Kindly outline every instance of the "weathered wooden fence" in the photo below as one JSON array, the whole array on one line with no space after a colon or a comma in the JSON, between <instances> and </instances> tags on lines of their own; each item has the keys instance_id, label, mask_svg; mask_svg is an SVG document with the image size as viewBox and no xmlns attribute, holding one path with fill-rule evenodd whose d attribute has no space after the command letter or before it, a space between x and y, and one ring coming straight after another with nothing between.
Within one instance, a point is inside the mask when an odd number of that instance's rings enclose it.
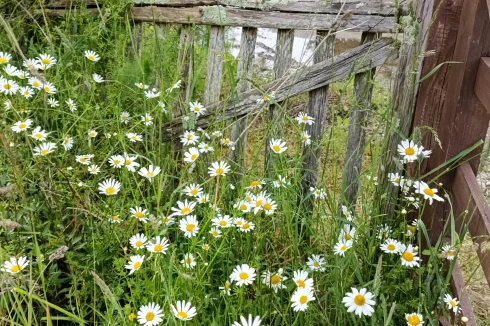
<instances>
[{"instance_id":1,"label":"weathered wooden fence","mask_svg":"<svg viewBox=\"0 0 490 326\"><path fill-rule=\"evenodd\" d=\"M281 137L288 98L308 92L309 96L307 112L317 123L304 129L311 135L312 145L303 148L302 188L304 196L316 184L322 139L328 107L328 84L347 78L355 71L354 92L357 104L351 109L342 181L344 191L341 204L352 205L356 203L365 139L365 132L372 92L372 80L376 68L397 55L391 39L378 37L381 33L397 31L398 15L408 13L408 1L400 1L397 8L393 1L377 0L364 1L346 0L334 0L325 2L317 0L275 1L231 0L133 0L134 6L129 11L137 27L141 23L159 24L164 23L181 24L182 79L187 89L183 98L188 103L192 72L192 67L187 55L192 44L191 24L210 25L210 35L204 103L209 110L197 120L196 127L206 128L210 123L228 120L233 123L231 133L237 149L230 154L230 160L235 164L238 181L244 171L237 168L243 167L246 138L247 116L265 108L256 102L265 94L274 94L274 103L268 106L268 114L272 125L267 138ZM444 149L440 149L431 133L423 134L423 145L434 151L432 157L423 163L421 169L422 174L431 170L484 137L488 127L490 104L490 0L413 0L413 7L419 32L414 42L402 44L399 65L394 87L393 105L400 120L399 132L392 135L387 148L388 153L395 153L402 133L406 135L417 126L430 126L438 133ZM443 176L441 180L450 190L455 214L462 217L460 223L469 221L469 231L475 242L481 244L490 238L490 208L486 205L475 177L478 165L480 148L469 155L469 161ZM258 28L273 28L278 30L274 68L274 81L253 90L248 79L253 57ZM237 99L223 100L220 95L223 70L224 26L242 26L242 34L237 74L239 78ZM316 30L316 48L312 65L295 70L290 69L294 29ZM436 203L425 210L424 221L430 231L431 240L435 241L442 231L443 222L448 213L448 200L442 204ZM455 265L452 281L453 291L461 301L464 316L469 319L466 325L476 325L459 266ZM334 57L335 31L348 30L362 33L361 45ZM395 169L391 155L387 155L387 160L381 165L378 177L383 192L395 193L386 179L387 174ZM164 141L175 139L184 132L180 117L176 118L163 126ZM77 1L53 0L47 6L51 15L64 14L66 6L76 5ZM490 258L480 246L478 252L487 280L490 286ZM452 60L462 63L444 66L420 84L420 78L430 72L437 64ZM89 7L103 5L102 1L88 0L83 2L97 15L98 9ZM435 52L420 61L416 55L429 51ZM266 150L265 162L266 175L270 175L268 154ZM394 206L386 205L384 212L390 217ZM313 203L308 199L304 204L310 210ZM442 325L451 325L448 321L440 319ZM136 36L140 33L136 26Z\"/></svg>"}]
</instances>

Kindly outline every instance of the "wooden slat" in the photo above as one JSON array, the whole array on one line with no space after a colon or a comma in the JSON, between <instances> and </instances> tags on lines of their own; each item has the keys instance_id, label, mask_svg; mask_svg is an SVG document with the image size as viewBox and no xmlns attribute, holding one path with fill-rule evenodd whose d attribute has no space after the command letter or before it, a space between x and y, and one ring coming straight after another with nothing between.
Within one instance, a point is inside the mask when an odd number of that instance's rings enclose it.
<instances>
[{"instance_id":1,"label":"wooden slat","mask_svg":"<svg viewBox=\"0 0 490 326\"><path fill-rule=\"evenodd\" d=\"M288 29L312 29L323 30L336 29L334 30L347 29L354 31L389 32L393 30L397 21L395 17L387 17L372 15L348 15L340 16L333 14L319 14L289 13L270 11L259 11L216 6L180 8L148 6L150 7L135 7L131 9L131 14L133 19L139 21L157 22L202 24L222 26L237 26L261 28Z\"/></svg>"},{"instance_id":2,"label":"wooden slat","mask_svg":"<svg viewBox=\"0 0 490 326\"><path fill-rule=\"evenodd\" d=\"M475 92L481 102L488 112L490 113L490 57L485 57L480 59L480 63L479 66L476 80L475 85Z\"/></svg>"},{"instance_id":3,"label":"wooden slat","mask_svg":"<svg viewBox=\"0 0 490 326\"><path fill-rule=\"evenodd\" d=\"M284 122L286 113L286 103L278 102L278 104L273 104L269 105L268 116L268 132L265 145L265 173L266 177L274 177L274 172L271 163L271 151L269 143L271 139L281 138L283 135ZM291 65L293 44L294 42L294 30L284 30L279 29L277 33L273 72L273 78L276 80L286 75Z\"/></svg>"},{"instance_id":4,"label":"wooden slat","mask_svg":"<svg viewBox=\"0 0 490 326\"><path fill-rule=\"evenodd\" d=\"M241 34L241 41L237 71L238 85L237 89L238 93L243 93L251 89L251 84L249 78L255 51L255 47L257 36L257 29L244 27ZM246 116L233 123L232 130L231 139L235 144L235 150L230 151L230 160L234 166L235 175L234 182L236 183L240 182L243 175L245 163L246 133L247 119Z\"/></svg>"},{"instance_id":5,"label":"wooden slat","mask_svg":"<svg viewBox=\"0 0 490 326\"><path fill-rule=\"evenodd\" d=\"M315 121L313 125L306 125L304 129L311 136L311 144L303 147L302 158L301 182L302 186L302 198L305 215L312 211L313 207L314 197L310 195L310 187L316 187L318 176L318 169L322 147L322 141L326 125L326 121L328 110L328 93L329 85L326 86L310 91L307 106L307 114L312 117ZM328 31L316 31L316 46L313 57L314 63L319 63L333 58L334 45L336 36Z\"/></svg>"},{"instance_id":6,"label":"wooden slat","mask_svg":"<svg viewBox=\"0 0 490 326\"><path fill-rule=\"evenodd\" d=\"M340 80L344 79L349 76L352 70L352 66L355 65L358 72L373 68L385 63L387 61L396 58L397 52L393 47L393 40L389 38L384 38L375 42L366 44L347 51L337 56L332 60L325 61L294 71L290 74L278 80L263 86L264 91L269 93L273 91L275 95L276 100L282 101L289 96L293 96L319 88ZM232 99L227 102L218 102L208 107L208 111L196 122L197 127L206 128L211 121L221 121L235 117L240 117L264 106L262 105L257 105L257 100L261 98L262 91L257 90L252 90L240 95L238 99ZM163 130L163 140L165 141L177 137L183 133L182 125L180 119L174 119L162 126Z\"/></svg>"},{"instance_id":7,"label":"wooden slat","mask_svg":"<svg viewBox=\"0 0 490 326\"><path fill-rule=\"evenodd\" d=\"M354 1L336 0L332 1L310 0L280 1L258 1L236 0L133 0L133 4L140 5L177 6L187 7L191 6L214 5L220 5L250 9L254 9L289 12L314 13L345 14L351 12L357 14L390 16L394 15L397 9L394 1L385 1L374 0ZM401 0L398 10L401 14L408 14L408 0Z\"/></svg>"},{"instance_id":8,"label":"wooden slat","mask_svg":"<svg viewBox=\"0 0 490 326\"><path fill-rule=\"evenodd\" d=\"M460 223L469 223L469 231L474 242L480 245L477 251L487 282L490 286L490 255L481 248L482 243L490 241L490 209L486 203L473 171L469 163L465 163L457 169L452 188L454 213L456 217L460 216Z\"/></svg>"},{"instance_id":9,"label":"wooden slat","mask_svg":"<svg viewBox=\"0 0 490 326\"><path fill-rule=\"evenodd\" d=\"M368 125L368 114L371 107L371 102L373 87L372 79L375 73L375 67L371 70L356 74L354 82L354 86L355 104L351 111L349 118L349 122L347 142L343 168L342 187L343 195L339 202L349 207L355 204L359 187L362 164L365 142L366 129ZM362 33L361 44L373 41L377 37L377 33Z\"/></svg>"},{"instance_id":10,"label":"wooden slat","mask_svg":"<svg viewBox=\"0 0 490 326\"><path fill-rule=\"evenodd\" d=\"M194 32L192 26L188 24L183 24L182 27L180 37L178 58L179 66L181 73L181 75L184 93L181 97L182 101L187 104L191 101L190 95L192 81L193 63L193 48ZM174 116L178 116L180 112L174 112Z\"/></svg>"},{"instance_id":11,"label":"wooden slat","mask_svg":"<svg viewBox=\"0 0 490 326\"><path fill-rule=\"evenodd\" d=\"M223 27L216 26L212 26L210 32L210 36L208 49L207 66L204 97L204 106L219 101L219 95L220 97L222 79L223 69L224 41L224 36L225 32Z\"/></svg>"}]
</instances>

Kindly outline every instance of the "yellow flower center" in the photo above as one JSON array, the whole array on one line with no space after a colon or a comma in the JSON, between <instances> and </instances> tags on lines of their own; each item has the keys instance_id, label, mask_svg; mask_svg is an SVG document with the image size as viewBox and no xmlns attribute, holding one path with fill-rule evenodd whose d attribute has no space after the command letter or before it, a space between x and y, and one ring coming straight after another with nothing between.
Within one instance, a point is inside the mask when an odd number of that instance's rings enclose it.
<instances>
[{"instance_id":1,"label":"yellow flower center","mask_svg":"<svg viewBox=\"0 0 490 326\"><path fill-rule=\"evenodd\" d=\"M139 211L138 210L135 214L136 217L138 218L142 218L144 216L143 212Z\"/></svg>"},{"instance_id":2,"label":"yellow flower center","mask_svg":"<svg viewBox=\"0 0 490 326\"><path fill-rule=\"evenodd\" d=\"M135 244L136 247L141 247L143 244L144 243L140 240L138 240Z\"/></svg>"},{"instance_id":3,"label":"yellow flower center","mask_svg":"<svg viewBox=\"0 0 490 326\"><path fill-rule=\"evenodd\" d=\"M195 196L196 195L198 194L198 190L195 188L191 190L190 193Z\"/></svg>"},{"instance_id":4,"label":"yellow flower center","mask_svg":"<svg viewBox=\"0 0 490 326\"><path fill-rule=\"evenodd\" d=\"M282 278L278 275L276 274L272 276L270 280L270 283L274 285L279 284L279 283L281 279Z\"/></svg>"},{"instance_id":5,"label":"yellow flower center","mask_svg":"<svg viewBox=\"0 0 490 326\"><path fill-rule=\"evenodd\" d=\"M190 134L189 134L186 136L187 140L191 140L192 139L192 135Z\"/></svg>"},{"instance_id":6,"label":"yellow flower center","mask_svg":"<svg viewBox=\"0 0 490 326\"><path fill-rule=\"evenodd\" d=\"M404 259L405 260L409 262L413 261L414 257L414 256L411 252L405 251L407 252L404 252L402 256Z\"/></svg>"},{"instance_id":7,"label":"yellow flower center","mask_svg":"<svg viewBox=\"0 0 490 326\"><path fill-rule=\"evenodd\" d=\"M150 171L147 172L147 177L153 177L154 175L154 173Z\"/></svg>"},{"instance_id":8,"label":"yellow flower center","mask_svg":"<svg viewBox=\"0 0 490 326\"><path fill-rule=\"evenodd\" d=\"M133 268L136 269L140 268L141 264L141 262L136 262L135 264L134 262Z\"/></svg>"},{"instance_id":9,"label":"yellow flower center","mask_svg":"<svg viewBox=\"0 0 490 326\"><path fill-rule=\"evenodd\" d=\"M425 188L424 191L425 194L431 197L435 196L434 195L434 194L433 190L429 188Z\"/></svg>"},{"instance_id":10,"label":"yellow flower center","mask_svg":"<svg viewBox=\"0 0 490 326\"><path fill-rule=\"evenodd\" d=\"M200 108L196 106L195 108L194 106L194 110L198 112L200 111Z\"/></svg>"},{"instance_id":11,"label":"yellow flower center","mask_svg":"<svg viewBox=\"0 0 490 326\"><path fill-rule=\"evenodd\" d=\"M116 159L117 160L115 160L112 162L116 165L120 164L120 161Z\"/></svg>"},{"instance_id":12,"label":"yellow flower center","mask_svg":"<svg viewBox=\"0 0 490 326\"><path fill-rule=\"evenodd\" d=\"M119 220L119 217L115 215L116 216L114 216L111 218L115 221Z\"/></svg>"},{"instance_id":13,"label":"yellow flower center","mask_svg":"<svg viewBox=\"0 0 490 326\"><path fill-rule=\"evenodd\" d=\"M12 266L10 270L12 271L10 272L16 273L20 271L21 270L21 266L17 264L13 266Z\"/></svg>"},{"instance_id":14,"label":"yellow flower center","mask_svg":"<svg viewBox=\"0 0 490 326\"><path fill-rule=\"evenodd\" d=\"M280 146L279 145L275 145L272 147L275 152L279 152L280 150Z\"/></svg>"},{"instance_id":15,"label":"yellow flower center","mask_svg":"<svg viewBox=\"0 0 490 326\"><path fill-rule=\"evenodd\" d=\"M223 227L227 225L227 222L225 220L221 220L219 223L219 225Z\"/></svg>"},{"instance_id":16,"label":"yellow flower center","mask_svg":"<svg viewBox=\"0 0 490 326\"><path fill-rule=\"evenodd\" d=\"M184 319L188 318L188 316L186 312L181 311L177 313L177 316Z\"/></svg>"},{"instance_id":17,"label":"yellow flower center","mask_svg":"<svg viewBox=\"0 0 490 326\"><path fill-rule=\"evenodd\" d=\"M414 226L409 226L408 228L411 233L414 234L416 230L416 227Z\"/></svg>"},{"instance_id":18,"label":"yellow flower center","mask_svg":"<svg viewBox=\"0 0 490 326\"><path fill-rule=\"evenodd\" d=\"M190 212L190 208L186 207L184 207L183 209L182 207L181 214L186 214Z\"/></svg>"},{"instance_id":19,"label":"yellow flower center","mask_svg":"<svg viewBox=\"0 0 490 326\"><path fill-rule=\"evenodd\" d=\"M4 63L8 62L7 58L5 57L0 57L0 63Z\"/></svg>"},{"instance_id":20,"label":"yellow flower center","mask_svg":"<svg viewBox=\"0 0 490 326\"><path fill-rule=\"evenodd\" d=\"M145 317L147 321L152 321L155 317L154 313L150 312L148 312Z\"/></svg>"},{"instance_id":21,"label":"yellow flower center","mask_svg":"<svg viewBox=\"0 0 490 326\"><path fill-rule=\"evenodd\" d=\"M420 319L417 315L414 314L412 315L407 316L407 320L408 324L413 325L411 326L416 326L420 324L421 320Z\"/></svg>"},{"instance_id":22,"label":"yellow flower center","mask_svg":"<svg viewBox=\"0 0 490 326\"><path fill-rule=\"evenodd\" d=\"M41 151L41 155L45 155L48 154L49 150L48 149L44 149Z\"/></svg>"},{"instance_id":23,"label":"yellow flower center","mask_svg":"<svg viewBox=\"0 0 490 326\"><path fill-rule=\"evenodd\" d=\"M361 306L365 304L365 297L361 294L357 294L354 298L354 303L359 306Z\"/></svg>"},{"instance_id":24,"label":"yellow flower center","mask_svg":"<svg viewBox=\"0 0 490 326\"><path fill-rule=\"evenodd\" d=\"M347 250L347 246L346 245L342 245L340 249L342 251L346 251Z\"/></svg>"},{"instance_id":25,"label":"yellow flower center","mask_svg":"<svg viewBox=\"0 0 490 326\"><path fill-rule=\"evenodd\" d=\"M109 187L106 189L106 193L111 194L115 193L115 191L114 187Z\"/></svg>"},{"instance_id":26,"label":"yellow flower center","mask_svg":"<svg viewBox=\"0 0 490 326\"><path fill-rule=\"evenodd\" d=\"M217 175L220 175L224 173L224 170L221 168L217 168L215 172L216 172Z\"/></svg>"},{"instance_id":27,"label":"yellow flower center","mask_svg":"<svg viewBox=\"0 0 490 326\"><path fill-rule=\"evenodd\" d=\"M39 139L43 138L43 134L41 133L38 133L34 134L34 137L38 139Z\"/></svg>"},{"instance_id":28,"label":"yellow flower center","mask_svg":"<svg viewBox=\"0 0 490 326\"><path fill-rule=\"evenodd\" d=\"M161 244L157 244L154 248L154 251L159 252L163 250L163 246Z\"/></svg>"},{"instance_id":29,"label":"yellow flower center","mask_svg":"<svg viewBox=\"0 0 490 326\"><path fill-rule=\"evenodd\" d=\"M448 256L454 256L454 251L452 250L448 250L447 253Z\"/></svg>"},{"instance_id":30,"label":"yellow flower center","mask_svg":"<svg viewBox=\"0 0 490 326\"><path fill-rule=\"evenodd\" d=\"M449 300L449 303L453 308L457 306L456 302L453 300Z\"/></svg>"},{"instance_id":31,"label":"yellow flower center","mask_svg":"<svg viewBox=\"0 0 490 326\"><path fill-rule=\"evenodd\" d=\"M315 261L314 260L313 266L315 267L319 267L319 263Z\"/></svg>"},{"instance_id":32,"label":"yellow flower center","mask_svg":"<svg viewBox=\"0 0 490 326\"><path fill-rule=\"evenodd\" d=\"M399 183L400 182L400 178L398 177L394 179L395 184L396 183Z\"/></svg>"},{"instance_id":33,"label":"yellow flower center","mask_svg":"<svg viewBox=\"0 0 490 326\"><path fill-rule=\"evenodd\" d=\"M239 279L245 280L249 278L249 276L246 272L242 272L243 273L240 273L239 277L241 278Z\"/></svg>"},{"instance_id":34,"label":"yellow flower center","mask_svg":"<svg viewBox=\"0 0 490 326\"><path fill-rule=\"evenodd\" d=\"M242 225L242 229L249 229L250 225L249 223L245 223Z\"/></svg>"},{"instance_id":35,"label":"yellow flower center","mask_svg":"<svg viewBox=\"0 0 490 326\"><path fill-rule=\"evenodd\" d=\"M186 226L186 230L189 232L192 232L194 230L195 226L194 224L189 224Z\"/></svg>"},{"instance_id":36,"label":"yellow flower center","mask_svg":"<svg viewBox=\"0 0 490 326\"><path fill-rule=\"evenodd\" d=\"M87 58L92 61L96 60L94 59L96 58L92 55L88 55Z\"/></svg>"},{"instance_id":37,"label":"yellow flower center","mask_svg":"<svg viewBox=\"0 0 490 326\"><path fill-rule=\"evenodd\" d=\"M86 158L82 157L81 159L80 157L80 162L82 162L82 163L86 161ZM67 141L66 143L68 143Z\"/></svg>"},{"instance_id":38,"label":"yellow flower center","mask_svg":"<svg viewBox=\"0 0 490 326\"><path fill-rule=\"evenodd\" d=\"M199 154L192 154L191 157L192 162L193 161L197 159L198 155Z\"/></svg>"},{"instance_id":39,"label":"yellow flower center","mask_svg":"<svg viewBox=\"0 0 490 326\"><path fill-rule=\"evenodd\" d=\"M12 86L10 84L6 83L5 85L4 83L4 88L8 90L11 89Z\"/></svg>"},{"instance_id":40,"label":"yellow flower center","mask_svg":"<svg viewBox=\"0 0 490 326\"><path fill-rule=\"evenodd\" d=\"M250 187L257 187L260 183L260 181L253 181L250 183Z\"/></svg>"},{"instance_id":41,"label":"yellow flower center","mask_svg":"<svg viewBox=\"0 0 490 326\"><path fill-rule=\"evenodd\" d=\"M397 247L393 244L388 244L387 249L390 251L394 251L396 248Z\"/></svg>"},{"instance_id":42,"label":"yellow flower center","mask_svg":"<svg viewBox=\"0 0 490 326\"><path fill-rule=\"evenodd\" d=\"M213 236L218 237L219 235L217 231L213 231L212 234Z\"/></svg>"},{"instance_id":43,"label":"yellow flower center","mask_svg":"<svg viewBox=\"0 0 490 326\"><path fill-rule=\"evenodd\" d=\"M50 64L50 62L51 62L49 58L43 58L41 61L42 63L46 65Z\"/></svg>"},{"instance_id":44,"label":"yellow flower center","mask_svg":"<svg viewBox=\"0 0 490 326\"><path fill-rule=\"evenodd\" d=\"M299 298L299 302L302 304L305 304L307 301L307 296L304 295Z\"/></svg>"},{"instance_id":45,"label":"yellow flower center","mask_svg":"<svg viewBox=\"0 0 490 326\"><path fill-rule=\"evenodd\" d=\"M348 233L346 233L344 237L346 239L344 240L348 240L347 241L352 239L352 236Z\"/></svg>"},{"instance_id":46,"label":"yellow flower center","mask_svg":"<svg viewBox=\"0 0 490 326\"><path fill-rule=\"evenodd\" d=\"M20 123L22 124L19 124L18 128L21 129L25 129L27 126L28 125L24 123Z\"/></svg>"},{"instance_id":47,"label":"yellow flower center","mask_svg":"<svg viewBox=\"0 0 490 326\"><path fill-rule=\"evenodd\" d=\"M185 261L187 264L191 264L192 263L192 259L190 258L186 258Z\"/></svg>"},{"instance_id":48,"label":"yellow flower center","mask_svg":"<svg viewBox=\"0 0 490 326\"><path fill-rule=\"evenodd\" d=\"M415 152L414 148L410 147L407 147L405 150L405 154L408 155L413 155Z\"/></svg>"},{"instance_id":49,"label":"yellow flower center","mask_svg":"<svg viewBox=\"0 0 490 326\"><path fill-rule=\"evenodd\" d=\"M256 207L258 207L262 205L263 200L260 199L256 201Z\"/></svg>"},{"instance_id":50,"label":"yellow flower center","mask_svg":"<svg viewBox=\"0 0 490 326\"><path fill-rule=\"evenodd\" d=\"M297 283L298 287L305 288L306 285L304 281L302 280L298 280Z\"/></svg>"},{"instance_id":51,"label":"yellow flower center","mask_svg":"<svg viewBox=\"0 0 490 326\"><path fill-rule=\"evenodd\" d=\"M130 165L131 164L131 160L127 159L125 159L125 165Z\"/></svg>"},{"instance_id":52,"label":"yellow flower center","mask_svg":"<svg viewBox=\"0 0 490 326\"><path fill-rule=\"evenodd\" d=\"M225 283L224 288L226 290L230 288L231 284L229 283Z\"/></svg>"},{"instance_id":53,"label":"yellow flower center","mask_svg":"<svg viewBox=\"0 0 490 326\"><path fill-rule=\"evenodd\" d=\"M268 101L269 99L270 98L266 95L264 95L263 98L264 101Z\"/></svg>"},{"instance_id":54,"label":"yellow flower center","mask_svg":"<svg viewBox=\"0 0 490 326\"><path fill-rule=\"evenodd\" d=\"M308 121L309 120L307 116L303 116L302 119L304 121Z\"/></svg>"},{"instance_id":55,"label":"yellow flower center","mask_svg":"<svg viewBox=\"0 0 490 326\"><path fill-rule=\"evenodd\" d=\"M31 84L35 87L39 87L40 85L41 84L37 81L35 81Z\"/></svg>"},{"instance_id":56,"label":"yellow flower center","mask_svg":"<svg viewBox=\"0 0 490 326\"><path fill-rule=\"evenodd\" d=\"M128 316L128 318L131 322L132 321L136 318L136 314L132 313Z\"/></svg>"},{"instance_id":57,"label":"yellow flower center","mask_svg":"<svg viewBox=\"0 0 490 326\"><path fill-rule=\"evenodd\" d=\"M145 117L145 122L149 122L150 120L150 118L149 117Z\"/></svg>"},{"instance_id":58,"label":"yellow flower center","mask_svg":"<svg viewBox=\"0 0 490 326\"><path fill-rule=\"evenodd\" d=\"M45 86L44 88L45 92L48 92L49 94L50 90L49 86Z\"/></svg>"},{"instance_id":59,"label":"yellow flower center","mask_svg":"<svg viewBox=\"0 0 490 326\"><path fill-rule=\"evenodd\" d=\"M267 204L264 204L263 208L266 210L271 210L272 209L272 205L269 203L265 203Z\"/></svg>"},{"instance_id":60,"label":"yellow flower center","mask_svg":"<svg viewBox=\"0 0 490 326\"><path fill-rule=\"evenodd\" d=\"M241 210L246 210L247 209L247 205L245 204L241 204L240 207Z\"/></svg>"}]
</instances>

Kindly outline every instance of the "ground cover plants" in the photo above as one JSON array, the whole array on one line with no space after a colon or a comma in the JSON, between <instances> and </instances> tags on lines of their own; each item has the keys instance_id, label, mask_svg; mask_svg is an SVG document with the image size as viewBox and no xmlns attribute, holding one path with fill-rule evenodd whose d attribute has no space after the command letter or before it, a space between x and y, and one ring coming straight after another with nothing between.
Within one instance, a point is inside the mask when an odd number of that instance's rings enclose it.
<instances>
[{"instance_id":1,"label":"ground cover plants","mask_svg":"<svg viewBox=\"0 0 490 326\"><path fill-rule=\"evenodd\" d=\"M453 215L436 245L421 249L428 232L420 218L426 205L449 199L439 185L387 171L391 182L401 189L401 197L384 199L396 202L395 216L387 221L375 199L377 159L383 139L374 135L368 145L375 154L366 166L358 203L349 207L339 204L341 193L336 169L325 165L317 186L304 198L301 194L301 147L311 145L303 126L317 123L302 110L287 117L287 136L266 143L268 125L257 135L252 128L245 172L237 183L229 153L235 147L230 138L230 123L217 123L205 130L193 128L193 122L207 109L201 102L206 50L206 28L196 29L194 65L195 71L190 103L182 100L181 68L178 58L178 29L170 28L161 33L152 25L145 30L141 58L131 43L130 22L124 15L125 5L115 2L102 21L82 11L37 27L22 48L17 43L15 22L4 21L6 34L1 40L0 57L1 140L0 185L11 190L0 198L0 324L17 325L186 325L437 325L440 316L462 320L458 299L449 292L449 278L466 228L456 233ZM407 136L395 154L401 165L416 165L431 155L416 138ZM175 143L162 143L162 125L180 110L187 129ZM225 97L231 95L235 86L236 59L225 55ZM273 177L265 177L263 166L264 144L272 149ZM323 142L332 147L336 117ZM302 211L302 200L314 198L314 211ZM352 84L351 80L336 86L346 95ZM275 102L272 94L264 94L263 107Z\"/></svg>"}]
</instances>

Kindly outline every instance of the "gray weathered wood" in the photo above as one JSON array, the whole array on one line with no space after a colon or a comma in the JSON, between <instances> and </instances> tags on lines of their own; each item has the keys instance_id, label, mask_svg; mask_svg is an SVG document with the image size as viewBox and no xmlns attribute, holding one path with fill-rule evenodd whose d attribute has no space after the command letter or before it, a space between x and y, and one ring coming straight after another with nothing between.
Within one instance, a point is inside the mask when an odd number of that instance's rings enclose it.
<instances>
[{"instance_id":1,"label":"gray weathered wood","mask_svg":"<svg viewBox=\"0 0 490 326\"><path fill-rule=\"evenodd\" d=\"M274 81L286 75L291 65L293 44L294 42L294 30L284 30L280 29L277 33L273 72ZM271 164L271 151L269 143L272 138L281 138L283 134L284 122L286 111L286 103L278 102L278 104L272 104L269 106L268 115L269 122L268 137L266 138L265 151L265 173L267 177L272 177L274 173ZM273 94L266 94L271 98Z\"/></svg>"},{"instance_id":2,"label":"gray weathered wood","mask_svg":"<svg viewBox=\"0 0 490 326\"><path fill-rule=\"evenodd\" d=\"M224 40L224 27L212 26L210 30L210 36L208 49L207 66L204 97L203 96L204 106L219 101L219 96L220 96L223 68Z\"/></svg>"},{"instance_id":3,"label":"gray weathered wood","mask_svg":"<svg viewBox=\"0 0 490 326\"><path fill-rule=\"evenodd\" d=\"M143 23L141 22L135 22L133 26L133 36L132 49L131 53L135 56L139 58L140 58L142 53L143 33Z\"/></svg>"},{"instance_id":4,"label":"gray weathered wood","mask_svg":"<svg viewBox=\"0 0 490 326\"><path fill-rule=\"evenodd\" d=\"M362 161L365 144L365 137L368 120L368 115L371 105L373 86L372 80L375 72L375 67L371 70L356 74L354 82L354 86L355 104L350 113L346 150L344 158L342 184L343 195L341 198L340 203L349 207L355 204L360 183L360 177L362 166ZM363 33L361 41L361 44L373 41L377 35L376 33Z\"/></svg>"},{"instance_id":5,"label":"gray weathered wood","mask_svg":"<svg viewBox=\"0 0 490 326\"><path fill-rule=\"evenodd\" d=\"M241 34L241 42L239 56L239 61L237 69L237 74L238 82L237 89L238 93L243 93L247 91L252 87L249 78L251 77L249 73L251 70L257 36L257 29L244 27ZM246 116L236 121L235 121L232 127L231 139L235 144L235 150L230 151L230 160L235 166L235 183L239 182L243 174L246 142L246 126L247 120Z\"/></svg>"},{"instance_id":6,"label":"gray weathered wood","mask_svg":"<svg viewBox=\"0 0 490 326\"><path fill-rule=\"evenodd\" d=\"M193 49L192 51L194 36L194 32L192 26L188 24L184 24L182 27L180 37L178 58L182 81L183 85L184 95L182 99L186 104L190 102L191 81L192 77L193 65Z\"/></svg>"},{"instance_id":7,"label":"gray weathered wood","mask_svg":"<svg viewBox=\"0 0 490 326\"><path fill-rule=\"evenodd\" d=\"M133 19L138 21L159 22L203 24L221 26L237 26L261 28L290 29L302 29L335 30L348 29L352 31L389 32L395 28L397 22L396 17L385 17L377 15L358 15L348 14L344 15L328 14L320 14L290 13L270 11L259 11L218 6L214 6L181 8L148 6L150 7L133 7L130 12Z\"/></svg>"},{"instance_id":8,"label":"gray weathered wood","mask_svg":"<svg viewBox=\"0 0 490 326\"><path fill-rule=\"evenodd\" d=\"M328 109L328 85L311 91L310 90L307 108L307 114L313 118L315 122L311 125L306 125L304 129L310 136L311 144L303 147L301 178L303 203L306 212L311 212L313 207L314 197L308 196L311 192L309 187L315 187L318 179L318 168L322 146L322 140L326 125L326 120ZM333 58L333 53L335 40L335 36L328 31L317 31L316 36L316 47L313 59L316 64Z\"/></svg>"},{"instance_id":9,"label":"gray weathered wood","mask_svg":"<svg viewBox=\"0 0 490 326\"><path fill-rule=\"evenodd\" d=\"M349 77L352 71L361 72L378 66L397 57L397 51L393 46L393 40L389 38L384 38L377 41L365 44L345 52L337 56L333 60L329 60L296 70L284 77L263 86L263 91L267 93L274 92L276 100L280 102L291 96L295 96L327 85ZM242 94L238 98L219 102L209 106L207 111L196 122L197 127L206 128L209 123L222 121L233 118L237 118L260 109L264 105L258 105L257 101L262 97L262 91L255 89ZM163 140L166 141L179 136L183 133L181 119L175 119L163 125Z\"/></svg>"}]
</instances>

